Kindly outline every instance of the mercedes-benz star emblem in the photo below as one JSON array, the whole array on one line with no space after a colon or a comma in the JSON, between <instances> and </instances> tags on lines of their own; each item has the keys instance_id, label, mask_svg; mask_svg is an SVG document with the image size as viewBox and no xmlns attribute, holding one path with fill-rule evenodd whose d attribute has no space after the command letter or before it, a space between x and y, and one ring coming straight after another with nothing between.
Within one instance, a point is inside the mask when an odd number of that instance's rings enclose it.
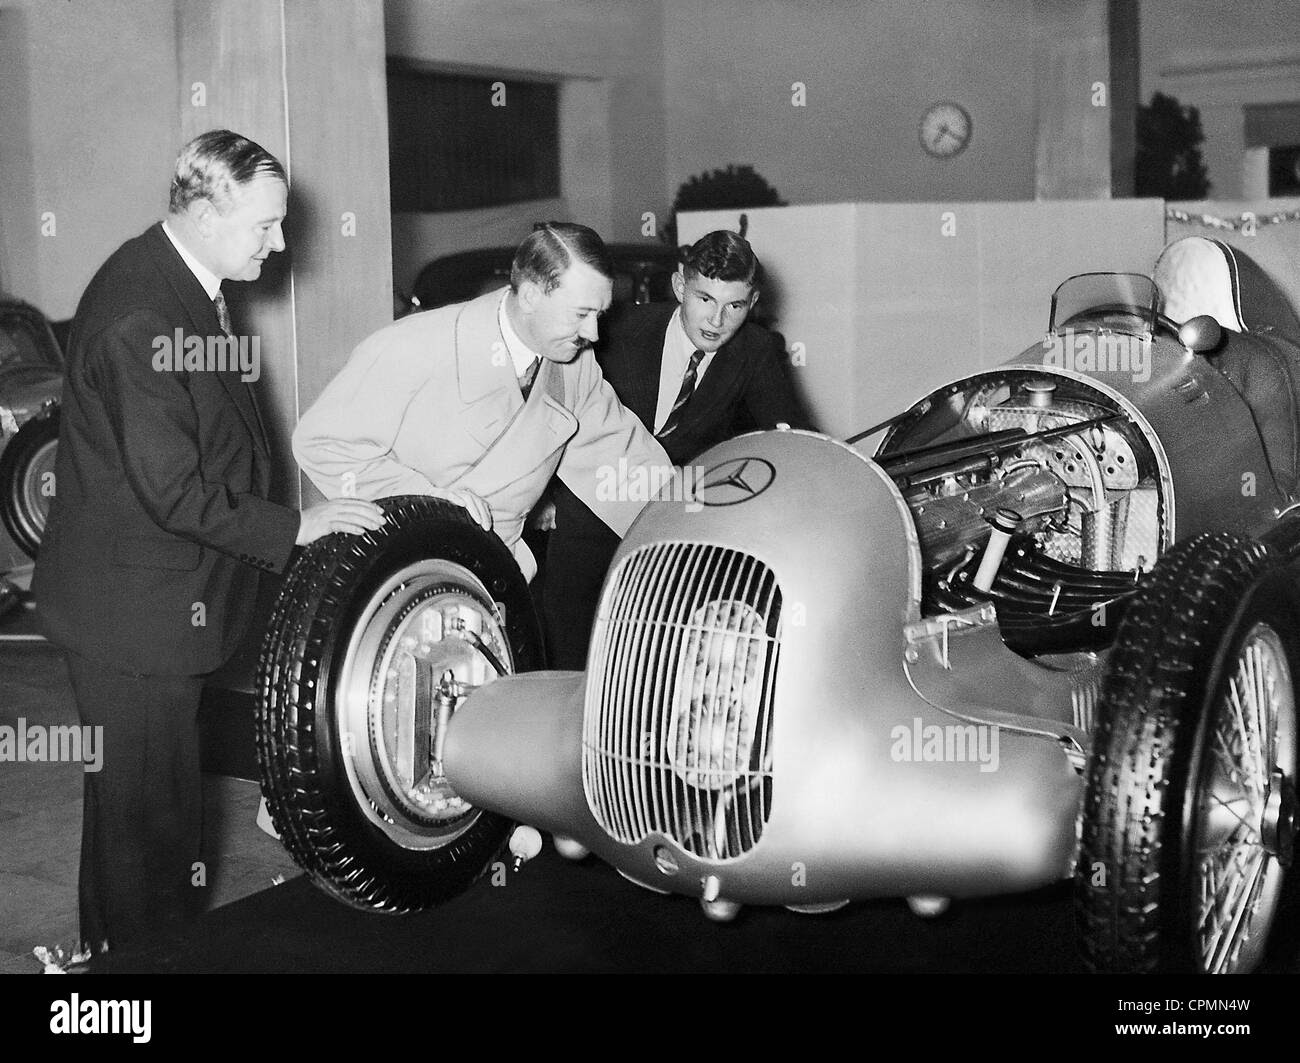
<instances>
[{"instance_id":1,"label":"mercedes-benz star emblem","mask_svg":"<svg viewBox=\"0 0 1300 1063\"><path fill-rule=\"evenodd\" d=\"M723 462L706 470L697 489L697 501L707 506L724 506L737 504L755 498L766 490L775 479L775 470L772 464L761 458L746 457Z\"/></svg>"}]
</instances>

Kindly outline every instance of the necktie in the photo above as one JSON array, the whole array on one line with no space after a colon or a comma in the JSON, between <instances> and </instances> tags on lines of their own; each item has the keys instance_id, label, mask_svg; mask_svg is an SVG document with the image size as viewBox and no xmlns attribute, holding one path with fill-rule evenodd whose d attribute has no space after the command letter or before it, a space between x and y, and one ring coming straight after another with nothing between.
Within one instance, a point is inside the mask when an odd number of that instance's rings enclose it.
<instances>
[{"instance_id":1,"label":"necktie","mask_svg":"<svg viewBox=\"0 0 1300 1063\"><path fill-rule=\"evenodd\" d=\"M221 330L228 337L233 337L232 323L227 303L219 289L213 299ZM262 445L265 446L267 437L265 426L261 416L251 384L245 380L247 396L257 423L257 427L261 434Z\"/></svg>"},{"instance_id":2,"label":"necktie","mask_svg":"<svg viewBox=\"0 0 1300 1063\"><path fill-rule=\"evenodd\" d=\"M698 349L693 352L683 378L682 385L667 418L663 426L657 434L657 438L664 438L678 427L680 419L680 412L693 394L699 365L706 353Z\"/></svg>"},{"instance_id":3,"label":"necktie","mask_svg":"<svg viewBox=\"0 0 1300 1063\"><path fill-rule=\"evenodd\" d=\"M227 304L222 293L219 290L214 297L213 302L216 308L219 324L222 331L227 337L233 335L232 323Z\"/></svg>"},{"instance_id":4,"label":"necktie","mask_svg":"<svg viewBox=\"0 0 1300 1063\"><path fill-rule=\"evenodd\" d=\"M519 380L520 386L524 402L526 402L529 396L540 366L540 358L535 358Z\"/></svg>"}]
</instances>

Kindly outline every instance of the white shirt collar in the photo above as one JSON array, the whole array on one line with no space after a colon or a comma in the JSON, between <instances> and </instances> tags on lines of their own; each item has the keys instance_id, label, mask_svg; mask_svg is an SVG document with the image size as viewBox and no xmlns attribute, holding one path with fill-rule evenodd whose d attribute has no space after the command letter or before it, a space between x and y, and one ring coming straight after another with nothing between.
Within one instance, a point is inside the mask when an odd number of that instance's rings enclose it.
<instances>
[{"instance_id":1,"label":"white shirt collar","mask_svg":"<svg viewBox=\"0 0 1300 1063\"><path fill-rule=\"evenodd\" d=\"M690 340L683 325L681 307L677 307L665 330L658 397L655 419L655 432L661 430L677 398L691 358L697 348ZM695 385L697 389L717 351L705 353L697 369Z\"/></svg>"},{"instance_id":2,"label":"white shirt collar","mask_svg":"<svg viewBox=\"0 0 1300 1063\"><path fill-rule=\"evenodd\" d=\"M182 258L186 265L203 287L209 299L213 300L220 291L221 280L194 257L182 244L171 230L165 220L162 224L163 231Z\"/></svg>"},{"instance_id":3,"label":"white shirt collar","mask_svg":"<svg viewBox=\"0 0 1300 1063\"><path fill-rule=\"evenodd\" d=\"M499 326L508 351L511 357L516 377L520 379L539 356L526 345L511 324L506 307L506 299L510 293L508 287L501 299L498 309Z\"/></svg>"}]
</instances>

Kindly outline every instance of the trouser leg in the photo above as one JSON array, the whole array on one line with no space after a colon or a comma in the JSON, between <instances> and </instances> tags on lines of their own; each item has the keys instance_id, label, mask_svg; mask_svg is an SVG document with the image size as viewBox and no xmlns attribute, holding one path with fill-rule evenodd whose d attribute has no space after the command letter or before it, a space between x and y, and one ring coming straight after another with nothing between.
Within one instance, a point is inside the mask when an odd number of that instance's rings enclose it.
<instances>
[{"instance_id":1,"label":"trouser leg","mask_svg":"<svg viewBox=\"0 0 1300 1063\"><path fill-rule=\"evenodd\" d=\"M187 919L200 908L203 891L190 884L196 879L202 816L197 718L202 686L202 677L142 676L120 673L69 653L69 671L82 725L102 728L101 770L86 773L79 896L82 941L98 952L107 945L117 949L166 925Z\"/></svg>"},{"instance_id":2,"label":"trouser leg","mask_svg":"<svg viewBox=\"0 0 1300 1063\"><path fill-rule=\"evenodd\" d=\"M564 537L558 530L552 534L548 550L546 582L544 590L544 611L550 663L552 668L580 670L586 667L588 648L602 584L620 539L611 532L607 536L585 537Z\"/></svg>"}]
</instances>

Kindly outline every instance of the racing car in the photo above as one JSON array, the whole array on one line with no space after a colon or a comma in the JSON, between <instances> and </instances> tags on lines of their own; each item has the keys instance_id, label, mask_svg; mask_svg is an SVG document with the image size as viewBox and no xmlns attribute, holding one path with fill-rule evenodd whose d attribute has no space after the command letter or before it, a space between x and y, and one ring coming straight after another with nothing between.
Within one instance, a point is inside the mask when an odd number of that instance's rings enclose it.
<instances>
[{"instance_id":1,"label":"racing car","mask_svg":"<svg viewBox=\"0 0 1300 1063\"><path fill-rule=\"evenodd\" d=\"M905 897L919 915L941 912L951 900L1026 891L1073 878L1081 954L1095 971L1242 971L1261 965L1289 906L1296 817L1297 727L1294 678L1300 668L1300 512L1297 508L1299 325L1286 302L1253 281L1257 267L1227 245L1194 237L1166 248L1152 276L1096 273L1072 277L1055 289L1045 339L1011 360L933 390L886 423L848 441L787 428L744 435L711 449L648 502L606 574L585 672L546 671L528 589L508 550L448 502L414 495L385 499L386 526L364 537L330 536L302 552L286 577L260 657L258 735L263 790L284 844L320 888L353 907L400 913L435 905L467 889L508 847L520 863L548 830L566 856L593 852L638 886L698 897L708 917L730 920L744 905L777 905L816 914L865 898Z\"/></svg>"}]
</instances>

